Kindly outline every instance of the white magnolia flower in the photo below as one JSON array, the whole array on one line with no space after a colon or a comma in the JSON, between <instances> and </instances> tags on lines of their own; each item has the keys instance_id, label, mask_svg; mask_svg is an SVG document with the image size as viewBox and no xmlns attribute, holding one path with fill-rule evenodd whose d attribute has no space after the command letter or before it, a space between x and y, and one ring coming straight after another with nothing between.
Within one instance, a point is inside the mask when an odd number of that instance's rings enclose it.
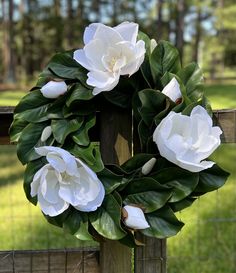
<instances>
[{"instance_id":1,"label":"white magnolia flower","mask_svg":"<svg viewBox=\"0 0 236 273\"><path fill-rule=\"evenodd\" d=\"M52 129L51 126L46 126L43 131L41 135L41 141L44 142L50 137L52 133Z\"/></svg>"},{"instance_id":2,"label":"white magnolia flower","mask_svg":"<svg viewBox=\"0 0 236 273\"><path fill-rule=\"evenodd\" d=\"M44 146L45 147L35 148L37 153L42 156L46 156L48 163L39 170L34 176L33 181L31 184L31 196L33 197L37 195L39 204L44 214L51 216L55 216L60 214L68 208L70 204L77 209L81 211L95 211L101 204L104 198L105 192L104 188L102 184L95 173L87 166L83 162L76 158L68 152L58 147Z\"/></svg>"},{"instance_id":3,"label":"white magnolia flower","mask_svg":"<svg viewBox=\"0 0 236 273\"><path fill-rule=\"evenodd\" d=\"M100 23L94 23L86 27L84 34L84 43L85 45L83 49L76 50L73 57L77 62L88 70L89 70L87 84L93 86L93 96L103 91L110 91L118 84L120 75L128 75L130 76L136 72L144 61L145 49L145 45L144 41L140 40L137 43L138 28L138 24L126 22L124 22L113 28L104 25Z\"/></svg>"},{"instance_id":4,"label":"white magnolia flower","mask_svg":"<svg viewBox=\"0 0 236 273\"><path fill-rule=\"evenodd\" d=\"M127 214L124 220L125 225L133 229L145 229L150 227L150 226L146 220L143 212L142 209L139 208L134 206L128 205L127 205L123 207L123 208Z\"/></svg>"},{"instance_id":5,"label":"white magnolia flower","mask_svg":"<svg viewBox=\"0 0 236 273\"><path fill-rule=\"evenodd\" d=\"M145 175L149 174L152 170L157 160L155 159L157 158L152 158L146 162L143 166L141 170L142 174Z\"/></svg>"},{"instance_id":6,"label":"white magnolia flower","mask_svg":"<svg viewBox=\"0 0 236 273\"><path fill-rule=\"evenodd\" d=\"M186 116L179 113L171 112L163 119L154 132L153 136L153 140L157 145L161 155L168 160L184 169L194 172L199 172L205 169L210 168L214 165L214 162L203 160L211 155L220 144L220 136L222 132L218 126L213 127L212 120L205 109L199 105L193 108L190 116Z\"/></svg>"},{"instance_id":7,"label":"white magnolia flower","mask_svg":"<svg viewBox=\"0 0 236 273\"><path fill-rule=\"evenodd\" d=\"M67 86L65 82L63 81L58 82L54 81L49 81L48 83L43 86L40 90L44 97L49 98L55 99L55 98L59 97L59 96L64 94L67 90Z\"/></svg>"},{"instance_id":8,"label":"white magnolia flower","mask_svg":"<svg viewBox=\"0 0 236 273\"><path fill-rule=\"evenodd\" d=\"M169 97L172 101L176 102L178 99L182 98L182 95L180 90L180 86L177 80L175 79L177 78L172 78L172 80L166 85L162 91L162 93Z\"/></svg>"}]
</instances>

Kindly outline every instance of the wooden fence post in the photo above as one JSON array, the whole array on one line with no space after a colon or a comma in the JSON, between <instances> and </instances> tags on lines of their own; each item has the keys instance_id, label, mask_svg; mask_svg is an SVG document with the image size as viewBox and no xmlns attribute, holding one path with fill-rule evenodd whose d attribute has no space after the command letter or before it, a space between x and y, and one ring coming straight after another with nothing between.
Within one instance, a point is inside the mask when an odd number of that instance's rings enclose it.
<instances>
[{"instance_id":1,"label":"wooden fence post","mask_svg":"<svg viewBox=\"0 0 236 273\"><path fill-rule=\"evenodd\" d=\"M132 153L132 116L131 111L127 111L115 109L115 107L101 112L100 129L100 146L103 160L105 164L114 163L121 164L131 157ZM132 250L129 248L120 244L119 242L106 240L108 241L100 244L100 263L101 273L132 273L132 265L131 261L132 257Z\"/></svg>"}]
</instances>

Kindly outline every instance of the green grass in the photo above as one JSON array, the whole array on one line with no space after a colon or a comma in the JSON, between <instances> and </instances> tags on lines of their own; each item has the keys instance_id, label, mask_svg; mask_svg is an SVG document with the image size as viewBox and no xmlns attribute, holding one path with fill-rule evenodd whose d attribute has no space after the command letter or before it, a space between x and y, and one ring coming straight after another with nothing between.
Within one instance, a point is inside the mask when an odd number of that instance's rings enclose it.
<instances>
[{"instance_id":1,"label":"green grass","mask_svg":"<svg viewBox=\"0 0 236 273\"><path fill-rule=\"evenodd\" d=\"M25 91L17 91L13 90L11 91L5 91L0 92L0 106L15 106L18 102L26 93Z\"/></svg>"}]
</instances>

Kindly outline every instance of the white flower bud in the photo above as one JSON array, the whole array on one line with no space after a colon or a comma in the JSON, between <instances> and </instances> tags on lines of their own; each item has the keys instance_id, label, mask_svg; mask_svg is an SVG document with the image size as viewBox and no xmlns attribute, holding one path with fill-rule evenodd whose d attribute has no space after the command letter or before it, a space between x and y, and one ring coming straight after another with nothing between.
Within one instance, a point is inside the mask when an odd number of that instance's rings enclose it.
<instances>
[{"instance_id":1,"label":"white flower bud","mask_svg":"<svg viewBox=\"0 0 236 273\"><path fill-rule=\"evenodd\" d=\"M150 173L154 166L157 160L155 159L157 158L152 157L154 158L152 158L144 164L141 171L143 175L146 175Z\"/></svg>"},{"instance_id":2,"label":"white flower bud","mask_svg":"<svg viewBox=\"0 0 236 273\"><path fill-rule=\"evenodd\" d=\"M43 86L40 90L44 97L54 99L64 94L67 90L67 86L65 82L63 81L58 82L54 81L49 81L48 83Z\"/></svg>"},{"instance_id":3,"label":"white flower bud","mask_svg":"<svg viewBox=\"0 0 236 273\"><path fill-rule=\"evenodd\" d=\"M52 132L51 126L46 126L48 127L45 127L41 135L41 141L44 142L51 136Z\"/></svg>"},{"instance_id":4,"label":"white flower bud","mask_svg":"<svg viewBox=\"0 0 236 273\"><path fill-rule=\"evenodd\" d=\"M123 209L126 213L126 217L124 220L125 225L133 229L145 229L150 227L150 226L146 220L143 212L142 209L139 208L134 206L126 205Z\"/></svg>"},{"instance_id":5,"label":"white flower bud","mask_svg":"<svg viewBox=\"0 0 236 273\"><path fill-rule=\"evenodd\" d=\"M151 39L150 42L150 52L152 53L155 48L156 48L157 44L156 40L155 39Z\"/></svg>"},{"instance_id":6,"label":"white flower bud","mask_svg":"<svg viewBox=\"0 0 236 273\"><path fill-rule=\"evenodd\" d=\"M180 90L180 87L178 82L175 78L171 78L173 79L166 85L162 91L162 93L169 97L173 102L175 102L179 100L181 97L182 99L182 94Z\"/></svg>"}]
</instances>

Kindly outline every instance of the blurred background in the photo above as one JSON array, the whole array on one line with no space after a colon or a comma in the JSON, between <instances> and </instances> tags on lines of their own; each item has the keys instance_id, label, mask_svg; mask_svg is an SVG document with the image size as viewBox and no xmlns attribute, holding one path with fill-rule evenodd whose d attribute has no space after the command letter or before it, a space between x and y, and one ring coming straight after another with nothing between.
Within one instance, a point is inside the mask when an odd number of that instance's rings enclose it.
<instances>
[{"instance_id":1,"label":"blurred background","mask_svg":"<svg viewBox=\"0 0 236 273\"><path fill-rule=\"evenodd\" d=\"M50 57L57 51L66 50L83 46L82 37L85 26L92 22L101 22L113 26L125 20L138 22L141 30L157 40L166 39L171 41L179 50L184 65L192 61L198 61L204 72L206 85L205 91L212 103L213 109L236 109L236 0L166 0L55 0L0 0L0 106L15 106L19 100L35 82L38 74L47 63ZM192 207L182 212L177 216L187 224L179 235L168 240L168 273L236 273L236 144L223 144L219 150L214 153L213 158L227 170L232 173L225 187L217 192L211 193L199 199ZM69 235L65 235L61 230L46 223L38 208L28 203L24 195L22 186L23 168L17 160L15 146L0 146L0 250L72 248L85 245Z\"/></svg>"}]
</instances>

